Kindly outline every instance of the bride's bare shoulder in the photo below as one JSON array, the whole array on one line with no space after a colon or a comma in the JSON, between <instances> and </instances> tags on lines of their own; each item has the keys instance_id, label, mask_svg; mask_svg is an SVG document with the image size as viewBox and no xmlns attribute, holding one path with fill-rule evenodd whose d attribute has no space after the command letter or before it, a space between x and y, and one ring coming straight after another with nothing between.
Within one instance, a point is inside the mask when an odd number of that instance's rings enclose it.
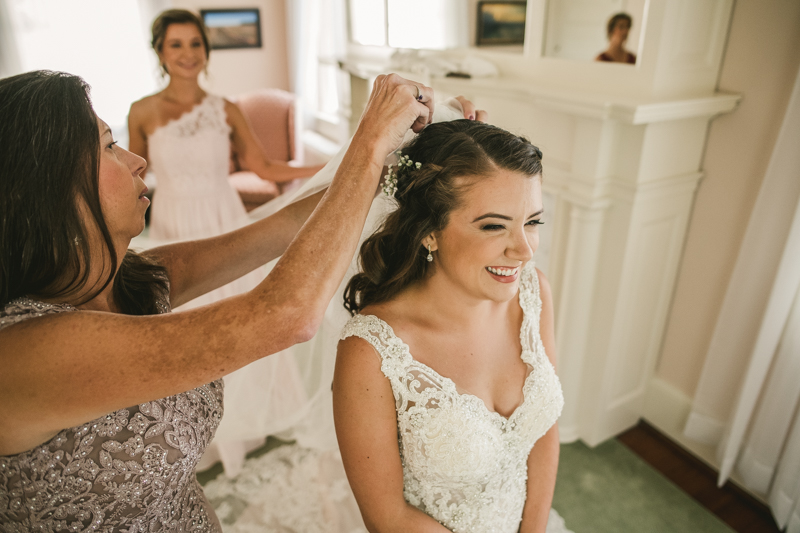
<instances>
[{"instance_id":1,"label":"bride's bare shoulder","mask_svg":"<svg viewBox=\"0 0 800 533\"><path fill-rule=\"evenodd\" d=\"M401 299L394 299L389 301L369 305L360 311L360 315L372 315L393 326L408 319L408 315L407 307Z\"/></svg>"}]
</instances>

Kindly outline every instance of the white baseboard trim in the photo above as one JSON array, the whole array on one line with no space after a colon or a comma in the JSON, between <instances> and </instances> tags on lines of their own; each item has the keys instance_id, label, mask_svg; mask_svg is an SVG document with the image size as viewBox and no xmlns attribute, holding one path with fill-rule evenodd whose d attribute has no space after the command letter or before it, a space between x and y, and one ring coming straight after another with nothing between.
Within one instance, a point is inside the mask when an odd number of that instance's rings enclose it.
<instances>
[{"instance_id":1,"label":"white baseboard trim","mask_svg":"<svg viewBox=\"0 0 800 533\"><path fill-rule=\"evenodd\" d=\"M650 424L663 434L709 466L718 473L720 468L717 456L717 447L688 437L684 432L691 411L692 399L682 391L658 377L652 377L645 396L644 408L642 417ZM763 503L768 504L764 495L748 489L738 472L734 471L729 479ZM710 419L705 422L714 422L701 431L695 426L700 435L708 438L716 431L722 432L722 425L717 421ZM700 420L694 422L700 424Z\"/></svg>"},{"instance_id":2,"label":"white baseboard trim","mask_svg":"<svg viewBox=\"0 0 800 533\"><path fill-rule=\"evenodd\" d=\"M711 417L695 412L690 413L686 423L684 432L688 438L698 442L712 446L717 446L721 441L724 430L724 423Z\"/></svg>"},{"instance_id":3,"label":"white baseboard trim","mask_svg":"<svg viewBox=\"0 0 800 533\"><path fill-rule=\"evenodd\" d=\"M643 415L645 420L661 432L713 468L718 471L719 467L716 457L716 447L689 439L684 433L685 424L689 416L692 404L692 399L682 391L658 377L652 377L645 396Z\"/></svg>"},{"instance_id":4,"label":"white baseboard trim","mask_svg":"<svg viewBox=\"0 0 800 533\"><path fill-rule=\"evenodd\" d=\"M682 391L657 377L653 377L650 381L648 388L645 394L643 416L648 422L662 430L671 433L681 433L692 406L692 399Z\"/></svg>"}]
</instances>

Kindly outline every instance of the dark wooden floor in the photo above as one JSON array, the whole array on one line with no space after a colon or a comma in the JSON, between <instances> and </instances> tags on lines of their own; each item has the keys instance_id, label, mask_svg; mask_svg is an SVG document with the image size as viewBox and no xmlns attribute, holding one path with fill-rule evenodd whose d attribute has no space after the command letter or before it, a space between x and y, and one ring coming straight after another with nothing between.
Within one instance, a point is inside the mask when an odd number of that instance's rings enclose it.
<instances>
[{"instance_id":1,"label":"dark wooden floor","mask_svg":"<svg viewBox=\"0 0 800 533\"><path fill-rule=\"evenodd\" d=\"M779 533L779 530L766 506L729 481L721 489L717 488L716 481L718 473L645 422L641 420L638 425L616 438L626 446L736 531L742 533Z\"/></svg>"}]
</instances>

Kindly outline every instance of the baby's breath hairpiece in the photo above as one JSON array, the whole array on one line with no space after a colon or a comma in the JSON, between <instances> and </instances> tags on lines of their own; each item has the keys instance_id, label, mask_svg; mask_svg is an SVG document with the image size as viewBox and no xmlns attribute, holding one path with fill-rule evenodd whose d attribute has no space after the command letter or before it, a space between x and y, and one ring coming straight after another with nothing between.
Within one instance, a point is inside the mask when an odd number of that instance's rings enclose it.
<instances>
[{"instance_id":1,"label":"baby's breath hairpiece","mask_svg":"<svg viewBox=\"0 0 800 533\"><path fill-rule=\"evenodd\" d=\"M405 174L411 170L420 169L423 163L411 161L408 156L404 156L401 151L397 151L398 160L397 169L395 170L392 164L388 165L388 172L384 180L383 191L388 197L394 197L397 189L398 178L403 174Z\"/></svg>"}]
</instances>

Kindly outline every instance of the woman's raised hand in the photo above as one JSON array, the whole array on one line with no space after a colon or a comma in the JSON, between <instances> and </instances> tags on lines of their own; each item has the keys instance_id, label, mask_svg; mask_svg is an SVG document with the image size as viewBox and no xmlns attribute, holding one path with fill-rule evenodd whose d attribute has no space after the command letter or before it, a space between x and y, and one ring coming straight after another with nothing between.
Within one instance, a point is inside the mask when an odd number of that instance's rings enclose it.
<instances>
[{"instance_id":1,"label":"woman's raised hand","mask_svg":"<svg viewBox=\"0 0 800 533\"><path fill-rule=\"evenodd\" d=\"M454 98L461 104L465 119L476 120L486 123L488 123L488 112L477 109L475 105L469 100L463 96L458 96Z\"/></svg>"},{"instance_id":2,"label":"woman's raised hand","mask_svg":"<svg viewBox=\"0 0 800 533\"><path fill-rule=\"evenodd\" d=\"M418 133L426 125L431 122L434 106L432 89L422 84L405 79L395 74L379 75L374 82L373 89L356 133L355 137L368 142L376 142L380 151L387 155L399 146L409 128Z\"/></svg>"}]
</instances>

